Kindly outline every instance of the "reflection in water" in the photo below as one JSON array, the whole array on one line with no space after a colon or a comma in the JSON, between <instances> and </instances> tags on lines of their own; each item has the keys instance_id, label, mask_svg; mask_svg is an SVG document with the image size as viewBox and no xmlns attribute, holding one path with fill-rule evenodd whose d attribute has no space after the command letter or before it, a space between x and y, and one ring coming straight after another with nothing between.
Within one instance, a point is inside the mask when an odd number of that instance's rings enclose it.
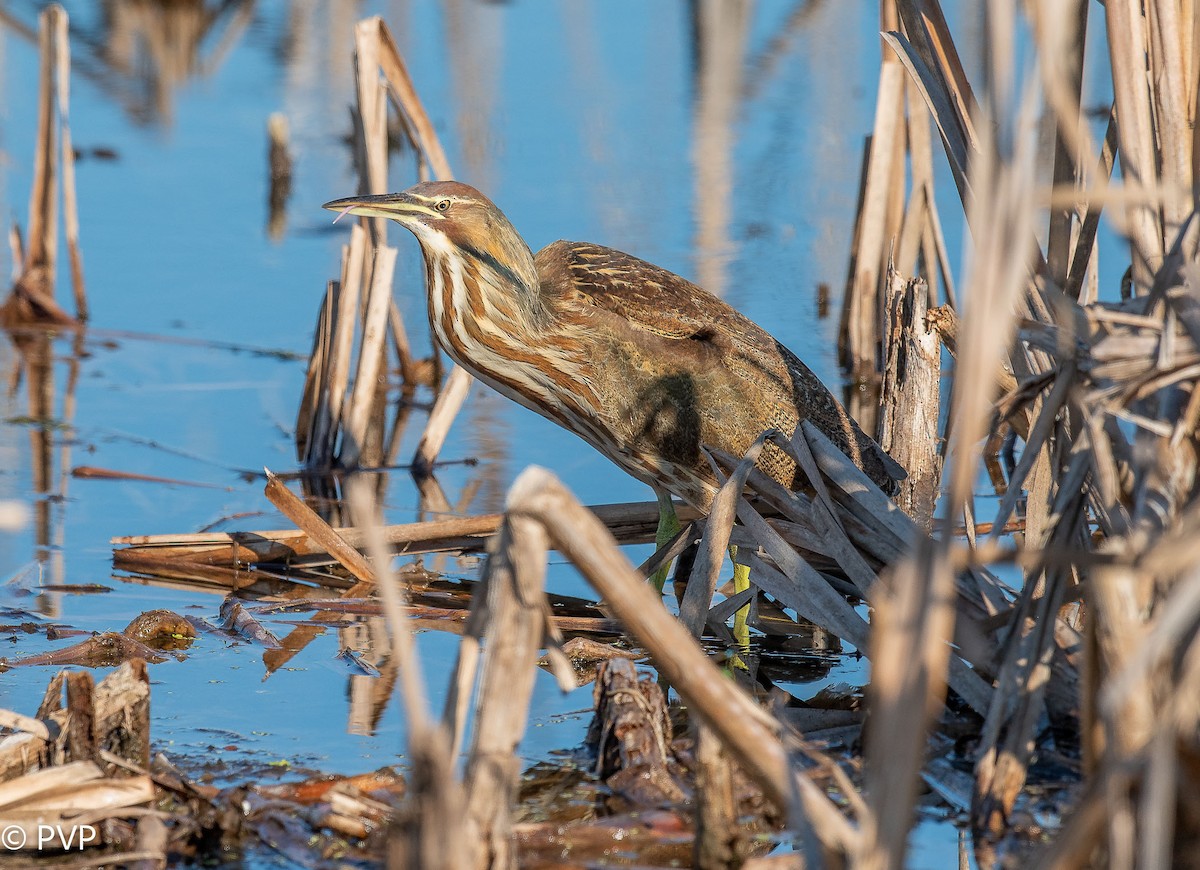
<instances>
[{"instance_id":1,"label":"reflection in water","mask_svg":"<svg viewBox=\"0 0 1200 870\"><path fill-rule=\"evenodd\" d=\"M696 283L718 296L724 295L726 266L734 253L729 231L732 213L734 126L742 104L744 60L750 14L750 0L692 0L694 48L694 139L692 149L696 216L695 259Z\"/></svg>"},{"instance_id":2,"label":"reflection in water","mask_svg":"<svg viewBox=\"0 0 1200 870\"><path fill-rule=\"evenodd\" d=\"M34 556L39 565L49 567L49 582L58 585L65 583L65 510L71 438L65 437L75 416L75 399L84 339L81 323L87 316L87 301L84 293L68 101L70 71L67 17L60 7L50 5L39 17L40 71L38 93L39 108L28 229L28 246L23 250L19 231L15 227L10 235L18 275L11 291L0 308L0 323L16 352L8 368L8 400L15 412L21 385L25 386L30 444L30 462L35 518ZM71 280L74 287L78 320L61 308L55 300L59 248L58 229L60 212L65 223ZM56 408L54 337L60 328L74 329L72 352L66 361L68 373L61 411ZM44 614L57 615L60 605L59 592L39 595L37 606ZM56 480L54 459L56 449L59 454Z\"/></svg>"},{"instance_id":3,"label":"reflection in water","mask_svg":"<svg viewBox=\"0 0 1200 870\"><path fill-rule=\"evenodd\" d=\"M284 27L279 37L277 50L284 73L283 106L298 148L324 140L332 130L348 132L347 103L353 93L353 65L354 26L361 12L361 3L356 0L291 0Z\"/></svg>"},{"instance_id":4,"label":"reflection in water","mask_svg":"<svg viewBox=\"0 0 1200 870\"><path fill-rule=\"evenodd\" d=\"M101 69L90 74L123 105L136 124L170 124L173 119L174 92L193 76L206 77L219 68L244 33L253 16L255 0L104 0L96 32L76 31L76 39L92 51L89 60L101 62Z\"/></svg>"},{"instance_id":5,"label":"reflection in water","mask_svg":"<svg viewBox=\"0 0 1200 870\"><path fill-rule=\"evenodd\" d=\"M60 410L56 397L55 334L41 328L7 330L7 341L0 342L0 363L4 364L7 385L5 418L26 420L30 442L30 474L34 500L34 560L46 569L42 583L62 584L66 582L65 559L65 516L70 466L71 428L75 413L80 362L84 355L82 331L75 334L70 353L62 362L68 371ZM39 594L36 605L38 611L50 616L59 615L61 593ZM23 415L19 408L22 385L28 400Z\"/></svg>"},{"instance_id":6,"label":"reflection in water","mask_svg":"<svg viewBox=\"0 0 1200 870\"><path fill-rule=\"evenodd\" d=\"M784 59L793 55L796 41L821 5L821 0L799 0L762 48L751 56L749 34L755 6L752 0L692 0L690 7L693 60L693 130L692 157L696 231L694 239L696 283L715 294L724 296L727 266L736 254L736 246L729 233L736 209L733 193L736 183L735 155L739 128L749 122L742 116L777 75Z\"/></svg>"},{"instance_id":7,"label":"reflection in water","mask_svg":"<svg viewBox=\"0 0 1200 870\"><path fill-rule=\"evenodd\" d=\"M368 672L350 675L348 688L349 702L347 733L362 735L375 734L387 705L393 696L400 666L393 654L384 618L376 616L337 630L341 650L354 652L354 661Z\"/></svg>"},{"instance_id":8,"label":"reflection in water","mask_svg":"<svg viewBox=\"0 0 1200 870\"><path fill-rule=\"evenodd\" d=\"M269 141L268 152L269 179L268 192L268 211L267 234L274 241L279 241L286 235L287 223L286 204L291 195L293 163L289 148L289 128L286 116L276 111L268 119L267 128Z\"/></svg>"},{"instance_id":9,"label":"reflection in water","mask_svg":"<svg viewBox=\"0 0 1200 870\"><path fill-rule=\"evenodd\" d=\"M455 175L482 190L490 190L495 186L494 167L499 138L496 134L496 117L497 89L504 61L503 26L505 11L500 7L479 4L478 0L444 0L446 51L458 146L466 170Z\"/></svg>"},{"instance_id":10,"label":"reflection in water","mask_svg":"<svg viewBox=\"0 0 1200 870\"><path fill-rule=\"evenodd\" d=\"M475 472L464 489L464 495L478 493L478 497L465 500L460 496L459 512L466 513L471 509L483 513L495 513L503 510L509 482L512 481L510 448L512 441L512 432L505 406L507 400L492 392L479 389L468 409L472 434L472 454L480 460Z\"/></svg>"},{"instance_id":11,"label":"reflection in water","mask_svg":"<svg viewBox=\"0 0 1200 870\"><path fill-rule=\"evenodd\" d=\"M824 0L796 0L794 7L783 23L757 54L747 60L746 67L745 97L747 101L755 99L773 78L782 61L792 55L795 41L805 29L809 27L824 4Z\"/></svg>"}]
</instances>

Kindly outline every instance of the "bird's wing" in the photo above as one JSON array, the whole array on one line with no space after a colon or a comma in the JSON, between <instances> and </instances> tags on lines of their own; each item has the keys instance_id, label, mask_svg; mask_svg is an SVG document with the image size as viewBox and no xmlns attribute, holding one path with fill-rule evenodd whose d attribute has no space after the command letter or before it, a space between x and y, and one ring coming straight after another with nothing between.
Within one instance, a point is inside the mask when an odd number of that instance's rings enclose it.
<instances>
[{"instance_id":1,"label":"bird's wing","mask_svg":"<svg viewBox=\"0 0 1200 870\"><path fill-rule=\"evenodd\" d=\"M617 315L633 327L665 338L709 340L715 332L745 340L747 330L765 333L721 300L678 275L621 251L585 242L556 241L542 249L536 256L538 272L542 279L542 292L551 306L570 307L583 302Z\"/></svg>"},{"instance_id":2,"label":"bird's wing","mask_svg":"<svg viewBox=\"0 0 1200 870\"><path fill-rule=\"evenodd\" d=\"M542 293L547 303L569 317L592 308L601 312L606 329L623 334L638 347L660 343L659 352L690 359L692 365L708 371L719 370L740 381L747 396L753 395L766 419L773 420L771 408L795 408L795 414L810 420L887 490L888 479L902 479L906 472L863 432L815 374L804 363L766 331L721 300L678 275L618 250L583 242L556 241L535 255Z\"/></svg>"}]
</instances>

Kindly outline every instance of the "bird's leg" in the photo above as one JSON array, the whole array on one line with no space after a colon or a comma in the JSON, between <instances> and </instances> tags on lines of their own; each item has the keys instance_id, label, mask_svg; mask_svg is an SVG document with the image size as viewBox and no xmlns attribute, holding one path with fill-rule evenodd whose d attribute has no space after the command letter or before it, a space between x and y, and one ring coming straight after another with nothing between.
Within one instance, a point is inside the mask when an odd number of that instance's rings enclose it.
<instances>
[{"instance_id":1,"label":"bird's leg","mask_svg":"<svg viewBox=\"0 0 1200 870\"><path fill-rule=\"evenodd\" d=\"M656 536L656 549L660 549L673 539L680 530L680 525L669 493L655 487L659 508L659 521ZM659 568L650 579L660 596L669 575L670 561Z\"/></svg>"},{"instance_id":2,"label":"bird's leg","mask_svg":"<svg viewBox=\"0 0 1200 870\"><path fill-rule=\"evenodd\" d=\"M748 618L750 605L746 604L735 613L733 634L736 642L743 649L749 647L749 633ZM734 570L733 582L735 595L750 588L750 566L740 564L736 561L737 547L730 545L729 550L730 557L733 562Z\"/></svg>"}]
</instances>

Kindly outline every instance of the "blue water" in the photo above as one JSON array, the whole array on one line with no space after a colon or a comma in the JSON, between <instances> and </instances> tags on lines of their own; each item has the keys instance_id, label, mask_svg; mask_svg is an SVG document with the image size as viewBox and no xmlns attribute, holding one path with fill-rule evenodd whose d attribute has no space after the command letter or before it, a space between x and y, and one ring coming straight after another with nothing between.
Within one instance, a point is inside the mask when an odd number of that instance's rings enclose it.
<instances>
[{"instance_id":1,"label":"blue water","mask_svg":"<svg viewBox=\"0 0 1200 870\"><path fill-rule=\"evenodd\" d=\"M487 191L535 249L557 238L586 239L626 250L697 280L755 318L834 385L836 319L816 319L816 285L844 282L863 141L872 123L879 48L876 2L757 2L703 54L731 53L727 72L712 79L700 73L688 3L602 0L567 2L293 2L226 5L179 74L162 74L154 57L100 14L127 4L67 3L73 30L72 130L77 148L112 148L117 160L83 159L78 166L82 249L92 316L71 409L63 404L73 351L69 339L57 340L52 493L35 492L26 382L0 396L0 499L30 510L49 498L49 525L0 532L0 607L38 609L46 619L89 630L117 630L144 608L164 607L215 620L219 597L185 589L142 586L112 577L110 538L121 535L286 527L254 483L239 478L238 469L294 470L293 428L318 305L348 234L319 204L356 191L348 145L353 22L377 11L391 24L458 177ZM186 661L153 666L153 716L158 747L183 756L256 760L351 773L398 761L404 725L393 702L372 734L346 734L351 701L365 686L336 659L338 637L332 629L265 682L260 649L201 635ZM475 477L481 484L467 512L495 512L513 478L531 462L548 466L587 503L645 500L650 494L573 436L477 385L443 452L444 459L482 458L476 467L451 466L438 476L453 503ZM16 28L0 23L0 203L24 227L33 160L37 50ZM581 741L590 689L564 697L540 674L524 754L534 758ZM288 118L295 169L285 234L267 237L266 119L274 111ZM395 294L419 357L429 348L418 249L398 227L391 238L401 251ZM435 711L458 645L453 634L422 633L418 644ZM0 675L0 705L31 713L53 670L33 667ZM948 825L918 833L914 866L954 866L955 838ZM62 474L79 464L183 480L216 488L72 479ZM385 497L389 522L414 521L418 494L403 472L392 475ZM0 636L0 655L20 656L60 646L31 635ZM104 583L112 593L88 596L35 593L45 583ZM549 582L558 591L587 594L573 570L555 562ZM40 3L4 3L11 18L32 28ZM391 162L394 189L415 181L408 157ZM400 457L410 457L425 420L418 412L408 426ZM0 368L10 384L18 355L0 335ZM962 249L961 231L947 218L952 257ZM449 560L447 570L471 578L477 568ZM943 203L943 216L959 214L952 197Z\"/></svg>"}]
</instances>

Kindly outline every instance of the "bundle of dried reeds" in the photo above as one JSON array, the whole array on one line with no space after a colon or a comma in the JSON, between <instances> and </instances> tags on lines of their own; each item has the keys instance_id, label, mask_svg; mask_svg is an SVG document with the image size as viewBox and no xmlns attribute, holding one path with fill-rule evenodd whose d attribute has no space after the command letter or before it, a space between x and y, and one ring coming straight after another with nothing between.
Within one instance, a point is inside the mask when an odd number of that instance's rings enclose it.
<instances>
[{"instance_id":1,"label":"bundle of dried reeds","mask_svg":"<svg viewBox=\"0 0 1200 870\"><path fill-rule=\"evenodd\" d=\"M160 824L160 815L145 806L155 799L155 788L148 771L150 756L149 681L144 661L137 660L122 665L97 685L89 672L59 672L51 681L35 717L0 709L0 727L7 732L0 739L0 825L4 833L3 848L13 863L23 851L31 856L50 850L81 851L86 848L110 847L136 832L138 849L125 848L119 860L126 863L139 860L166 861L162 848L143 848L148 831ZM119 820L130 820L133 826L121 831Z\"/></svg>"},{"instance_id":2,"label":"bundle of dried reeds","mask_svg":"<svg viewBox=\"0 0 1200 870\"><path fill-rule=\"evenodd\" d=\"M952 405L945 432L950 476L941 512L973 526L978 445L998 426L1011 426L1024 444L1000 498L990 538L964 555L976 565L997 558L1004 526L1024 503L1023 581L1011 605L975 626L991 664L976 671L996 681L973 758L975 773L970 809L980 864L991 865L994 846L1011 835L1035 754L1071 756L1083 747L1084 803L1041 859L1046 866L1192 867L1200 825L1194 786L1176 771L1194 765L1198 748L1193 677L1195 610L1190 604L1196 560L1186 539L1195 505L1197 396L1195 293L1200 289L1195 177L1199 21L1191 2L1109 0L1103 11L1108 57L1085 57L1088 4L1081 0L1026 5L1024 23L1010 4L986 4L986 78L970 87L937 0L884 0L886 56L879 98L881 118L908 114L909 206L894 204L905 192L904 148L871 148L846 322L871 321L883 251L903 251L896 268L930 278L931 258L912 263L907 220L927 205L925 134L926 109L937 125L971 233L972 253L961 287L961 324L946 309L937 313L943 332L956 337ZM964 634L949 605L957 556L948 533L901 563L874 619L872 699L880 735L868 753L867 784L877 821L867 853L871 866L900 866L919 772L924 768L925 732L947 673L947 645ZM1098 286L1096 233L1103 206L1129 243L1128 300L1114 304L1117 289ZM1093 136L1084 114L1083 70L1089 61L1109 68L1115 98L1104 137ZM1027 26L1037 64L1024 78L1015 65L1018 31ZM864 228L900 213L887 231L862 254ZM869 337L854 343L854 359L871 361L876 351ZM1053 125L1048 147L1038 137L1038 112ZM897 97L903 88L921 96L920 108ZM896 61L908 72L903 86L894 82ZM1120 187L1108 178L1119 164Z\"/></svg>"},{"instance_id":3,"label":"bundle of dried reeds","mask_svg":"<svg viewBox=\"0 0 1200 870\"><path fill-rule=\"evenodd\" d=\"M29 326L75 326L87 319L88 313L79 243L79 224L75 174L75 160L69 122L70 88L70 56L67 13L57 4L51 4L40 14L38 44L41 58L38 97L38 124L34 163L34 177L30 196L28 238L24 240L15 224L10 231L10 244L18 271L14 287L0 309L0 325L10 329ZM59 184L62 188L62 208L77 316L73 317L55 302L55 282L58 257Z\"/></svg>"},{"instance_id":4,"label":"bundle of dried reeds","mask_svg":"<svg viewBox=\"0 0 1200 870\"><path fill-rule=\"evenodd\" d=\"M407 395L429 377L428 366L414 360L400 313L391 296L397 250L388 245L385 219L364 219L352 229L350 242L343 250L341 279L329 283L320 314L296 431L299 458L311 469L393 465L403 427L397 421L388 435L385 415L387 408L386 365L390 341ZM452 178L444 153L395 44L380 17L360 21L355 30L357 107L354 113L356 165L360 168L360 193L388 192L388 100L396 107L403 130L418 159L418 173L423 176L430 169L440 179ZM442 423L431 422L421 452L427 466L432 463L470 379L459 373L442 389L434 415Z\"/></svg>"}]
</instances>

